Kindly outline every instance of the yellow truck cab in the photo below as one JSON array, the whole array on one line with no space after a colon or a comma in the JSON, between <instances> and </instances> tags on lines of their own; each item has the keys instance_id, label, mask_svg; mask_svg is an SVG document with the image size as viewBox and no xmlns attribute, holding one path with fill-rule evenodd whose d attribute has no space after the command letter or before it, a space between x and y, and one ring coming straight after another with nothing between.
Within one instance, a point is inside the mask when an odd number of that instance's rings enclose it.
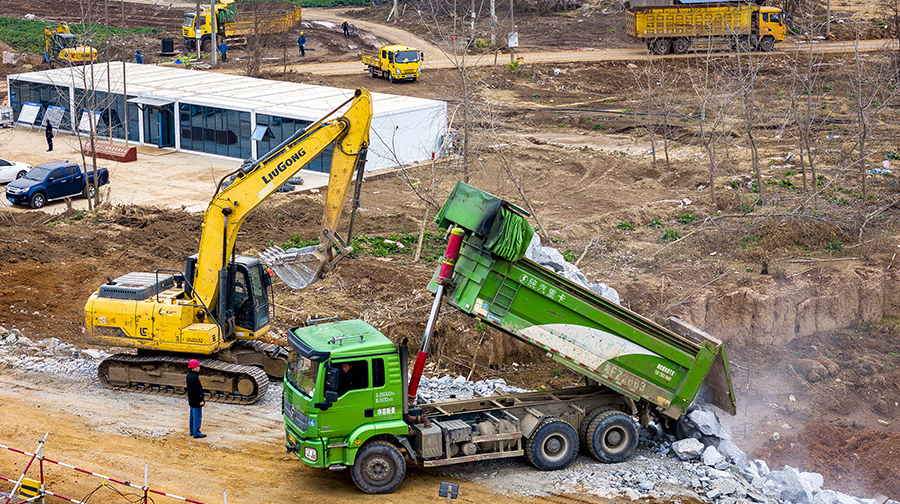
<instances>
[{"instance_id":1,"label":"yellow truck cab","mask_svg":"<svg viewBox=\"0 0 900 504\"><path fill-rule=\"evenodd\" d=\"M362 62L367 66L370 77L386 77L392 84L398 80L408 80L415 81L421 74L422 53L414 48L398 44L382 45L379 50L373 51L362 49L361 54Z\"/></svg>"},{"instance_id":2,"label":"yellow truck cab","mask_svg":"<svg viewBox=\"0 0 900 504\"><path fill-rule=\"evenodd\" d=\"M775 7L761 6L759 10L759 29L758 33L759 39L759 49L765 51L771 51L774 47L775 42L779 42L784 40L786 33L786 29L783 11L779 8Z\"/></svg>"}]
</instances>

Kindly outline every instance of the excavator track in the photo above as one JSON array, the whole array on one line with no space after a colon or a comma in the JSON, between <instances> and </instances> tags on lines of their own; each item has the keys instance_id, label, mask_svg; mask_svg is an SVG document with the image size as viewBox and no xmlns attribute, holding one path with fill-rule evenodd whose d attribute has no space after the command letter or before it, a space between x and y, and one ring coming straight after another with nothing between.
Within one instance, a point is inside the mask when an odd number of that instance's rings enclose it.
<instances>
[{"instance_id":1,"label":"excavator track","mask_svg":"<svg viewBox=\"0 0 900 504\"><path fill-rule=\"evenodd\" d=\"M214 356L220 361L241 365L260 367L272 380L282 381L285 373L288 351L286 347L254 340L241 340L236 342L228 349L219 352Z\"/></svg>"},{"instance_id":2,"label":"excavator track","mask_svg":"<svg viewBox=\"0 0 900 504\"><path fill-rule=\"evenodd\" d=\"M148 356L124 354L115 354L101 362L98 368L98 377L102 385L109 389L168 396L186 396L186 379L188 358L169 356ZM267 391L269 380L264 371L257 367L229 363L214 359L200 359L201 369L200 378L206 393L205 397L207 401L235 404L253 404Z\"/></svg>"}]
</instances>

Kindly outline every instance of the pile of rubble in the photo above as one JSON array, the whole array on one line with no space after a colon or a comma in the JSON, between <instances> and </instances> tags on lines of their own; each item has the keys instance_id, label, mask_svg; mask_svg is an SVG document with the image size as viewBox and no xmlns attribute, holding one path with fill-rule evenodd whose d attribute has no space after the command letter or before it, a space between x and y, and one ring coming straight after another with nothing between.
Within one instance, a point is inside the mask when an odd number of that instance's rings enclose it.
<instances>
[{"instance_id":1,"label":"pile of rubble","mask_svg":"<svg viewBox=\"0 0 900 504\"><path fill-rule=\"evenodd\" d=\"M525 254L525 258L533 261L569 280L586 288L614 303L619 304L619 296L616 290L602 283L590 283L584 274L573 264L565 260L560 252L555 248L547 246L542 246L539 235L535 232Z\"/></svg>"},{"instance_id":2,"label":"pile of rubble","mask_svg":"<svg viewBox=\"0 0 900 504\"><path fill-rule=\"evenodd\" d=\"M61 342L56 338L48 338L36 342L25 336L17 329L8 330L0 325L0 364L23 370L83 377L89 380L96 378L98 363L109 355L101 350L85 349L79 349L73 345Z\"/></svg>"}]
</instances>

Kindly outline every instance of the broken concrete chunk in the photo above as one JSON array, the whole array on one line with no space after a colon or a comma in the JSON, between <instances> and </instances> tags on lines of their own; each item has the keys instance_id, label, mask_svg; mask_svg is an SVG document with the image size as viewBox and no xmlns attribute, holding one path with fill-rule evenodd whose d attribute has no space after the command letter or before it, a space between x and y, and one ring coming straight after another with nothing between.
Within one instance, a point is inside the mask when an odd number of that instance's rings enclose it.
<instances>
[{"instance_id":1,"label":"broken concrete chunk","mask_svg":"<svg viewBox=\"0 0 900 504\"><path fill-rule=\"evenodd\" d=\"M713 467L725 461L724 456L720 454L716 448L712 446L707 446L703 452L701 457L702 461L705 465Z\"/></svg>"},{"instance_id":2,"label":"broken concrete chunk","mask_svg":"<svg viewBox=\"0 0 900 504\"><path fill-rule=\"evenodd\" d=\"M721 425L718 418L714 412L703 409L696 409L687 414L694 423L702 434L728 440L731 436Z\"/></svg>"},{"instance_id":3,"label":"broken concrete chunk","mask_svg":"<svg viewBox=\"0 0 900 504\"><path fill-rule=\"evenodd\" d=\"M679 459L686 460L699 457L704 449L704 445L698 440L694 438L686 438L672 443L672 448Z\"/></svg>"}]
</instances>

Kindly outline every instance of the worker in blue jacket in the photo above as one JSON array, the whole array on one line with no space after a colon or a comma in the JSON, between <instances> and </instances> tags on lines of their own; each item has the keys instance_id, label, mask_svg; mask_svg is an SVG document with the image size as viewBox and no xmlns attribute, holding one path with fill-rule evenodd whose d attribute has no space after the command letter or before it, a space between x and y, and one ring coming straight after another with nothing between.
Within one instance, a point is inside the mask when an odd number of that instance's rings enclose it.
<instances>
[{"instance_id":1,"label":"worker in blue jacket","mask_svg":"<svg viewBox=\"0 0 900 504\"><path fill-rule=\"evenodd\" d=\"M298 44L301 57L305 56L305 48L304 48L306 41L306 37L304 36L304 32L301 31L297 41L297 45Z\"/></svg>"}]
</instances>

